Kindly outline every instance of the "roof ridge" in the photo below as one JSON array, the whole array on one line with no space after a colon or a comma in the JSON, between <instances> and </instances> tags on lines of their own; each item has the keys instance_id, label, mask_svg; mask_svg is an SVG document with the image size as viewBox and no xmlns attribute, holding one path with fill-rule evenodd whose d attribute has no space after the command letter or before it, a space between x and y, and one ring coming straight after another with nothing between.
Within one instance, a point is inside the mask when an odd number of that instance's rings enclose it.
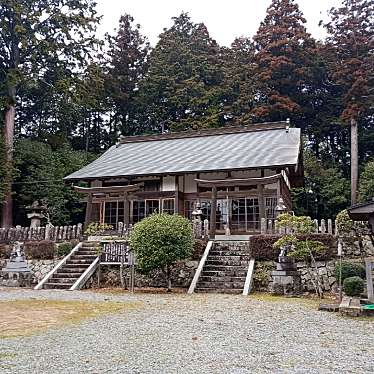
<instances>
[{"instance_id":1,"label":"roof ridge","mask_svg":"<svg viewBox=\"0 0 374 374\"><path fill-rule=\"evenodd\" d=\"M150 141L165 140L189 138L201 137L218 135L222 135L253 132L281 129L287 129L290 125L289 121L288 121L271 122L257 123L244 126L231 126L197 130L190 130L178 132L174 132L158 134L131 136L125 136L121 135L117 144L118 145L130 143L146 142Z\"/></svg>"}]
</instances>

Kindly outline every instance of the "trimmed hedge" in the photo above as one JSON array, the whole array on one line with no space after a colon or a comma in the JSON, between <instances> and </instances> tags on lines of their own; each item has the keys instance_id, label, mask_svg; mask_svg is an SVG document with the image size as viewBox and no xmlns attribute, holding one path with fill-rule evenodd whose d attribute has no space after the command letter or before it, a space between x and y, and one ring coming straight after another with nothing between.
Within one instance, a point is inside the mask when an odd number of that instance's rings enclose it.
<instances>
[{"instance_id":1,"label":"trimmed hedge","mask_svg":"<svg viewBox=\"0 0 374 374\"><path fill-rule=\"evenodd\" d=\"M350 277L359 277L365 279L366 277L366 271L364 266L358 263L357 263L346 261L342 262L341 270L342 276L342 281ZM339 282L340 274L340 265L338 262L335 267L335 276L338 280Z\"/></svg>"},{"instance_id":2,"label":"trimmed hedge","mask_svg":"<svg viewBox=\"0 0 374 374\"><path fill-rule=\"evenodd\" d=\"M254 235L250 237L250 247L252 256L257 260L268 261L277 261L279 253L279 249L274 249L273 244L283 236L278 234L276 235ZM307 236L305 235L297 235L297 238L301 240L306 240L306 238L312 241L319 241L323 243L327 248L326 253L321 254L316 256L316 260L323 261L329 260L336 257L337 247L336 239L332 235L328 234L312 234Z\"/></svg>"},{"instance_id":3,"label":"trimmed hedge","mask_svg":"<svg viewBox=\"0 0 374 374\"><path fill-rule=\"evenodd\" d=\"M343 283L343 287L344 291L347 296L360 296L362 292L363 294L365 284L363 279L357 276L352 276L354 277L349 277L345 279Z\"/></svg>"},{"instance_id":4,"label":"trimmed hedge","mask_svg":"<svg viewBox=\"0 0 374 374\"><path fill-rule=\"evenodd\" d=\"M203 254L205 249L208 242L209 241L199 239L195 239L194 243L193 248L191 259L194 260L200 260Z\"/></svg>"},{"instance_id":5,"label":"trimmed hedge","mask_svg":"<svg viewBox=\"0 0 374 374\"><path fill-rule=\"evenodd\" d=\"M69 242L63 242L65 243L58 244L57 247L57 256L60 257L64 257L70 253L74 246L73 243Z\"/></svg>"},{"instance_id":6,"label":"trimmed hedge","mask_svg":"<svg viewBox=\"0 0 374 374\"><path fill-rule=\"evenodd\" d=\"M10 257L11 249L11 247L7 244L0 244L0 258L5 259L3 258L8 259Z\"/></svg>"},{"instance_id":7,"label":"trimmed hedge","mask_svg":"<svg viewBox=\"0 0 374 374\"><path fill-rule=\"evenodd\" d=\"M55 257L56 253L55 243L52 241L30 241L24 243L24 248L25 254L27 259L46 260L52 259Z\"/></svg>"}]
</instances>

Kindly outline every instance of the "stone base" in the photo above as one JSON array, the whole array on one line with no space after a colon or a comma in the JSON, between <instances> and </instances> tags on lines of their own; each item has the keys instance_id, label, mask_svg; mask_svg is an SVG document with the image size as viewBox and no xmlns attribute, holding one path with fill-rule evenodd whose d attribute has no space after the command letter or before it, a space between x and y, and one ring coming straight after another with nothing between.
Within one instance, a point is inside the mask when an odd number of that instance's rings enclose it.
<instances>
[{"instance_id":1,"label":"stone base","mask_svg":"<svg viewBox=\"0 0 374 374\"><path fill-rule=\"evenodd\" d=\"M23 273L22 272L18 273L7 272L3 272L2 274L2 278L0 280L0 285L6 287L30 287L31 285L31 279L32 277L31 272L27 272Z\"/></svg>"},{"instance_id":2,"label":"stone base","mask_svg":"<svg viewBox=\"0 0 374 374\"><path fill-rule=\"evenodd\" d=\"M275 270L271 272L272 280L270 284L269 290L271 294L276 295L288 295L286 296L298 295L302 293L302 287L300 274L296 271Z\"/></svg>"},{"instance_id":3,"label":"stone base","mask_svg":"<svg viewBox=\"0 0 374 374\"><path fill-rule=\"evenodd\" d=\"M339 312L343 315L353 317L358 317L362 315L363 310L360 303L360 299L351 297L344 296L342 301L339 307Z\"/></svg>"}]
</instances>

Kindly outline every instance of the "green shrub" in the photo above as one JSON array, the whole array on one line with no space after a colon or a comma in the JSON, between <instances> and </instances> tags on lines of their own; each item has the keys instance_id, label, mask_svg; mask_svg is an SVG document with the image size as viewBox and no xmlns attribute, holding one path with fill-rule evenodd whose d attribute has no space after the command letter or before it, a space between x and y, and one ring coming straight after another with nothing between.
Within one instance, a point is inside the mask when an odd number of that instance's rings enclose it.
<instances>
[{"instance_id":1,"label":"green shrub","mask_svg":"<svg viewBox=\"0 0 374 374\"><path fill-rule=\"evenodd\" d=\"M24 243L24 251L27 259L45 260L49 259L53 259L56 253L55 244L53 241L29 241Z\"/></svg>"},{"instance_id":2,"label":"green shrub","mask_svg":"<svg viewBox=\"0 0 374 374\"><path fill-rule=\"evenodd\" d=\"M9 259L11 251L11 247L7 244L0 244L0 258L2 258Z\"/></svg>"},{"instance_id":3,"label":"green shrub","mask_svg":"<svg viewBox=\"0 0 374 374\"><path fill-rule=\"evenodd\" d=\"M132 249L136 252L138 265L139 270L143 273L147 274L154 270L162 270L167 280L169 291L171 288L171 268L176 261L182 260L190 257L192 253L194 243L192 226L188 219L178 215L160 214L154 214L135 224L130 236L130 244Z\"/></svg>"},{"instance_id":4,"label":"green shrub","mask_svg":"<svg viewBox=\"0 0 374 374\"><path fill-rule=\"evenodd\" d=\"M250 237L250 246L252 255L256 260L267 261L277 261L279 253L279 249L272 246L283 236L279 234L275 234L273 235L254 235ZM309 235L297 234L296 237L299 241L305 241L307 238L311 241L320 242L324 245L325 249L319 253L315 253L316 260L323 261L331 259L336 256L336 240L332 235L328 234L320 234L314 233Z\"/></svg>"},{"instance_id":5,"label":"green shrub","mask_svg":"<svg viewBox=\"0 0 374 374\"><path fill-rule=\"evenodd\" d=\"M349 277L344 280L343 284L343 288L346 295L351 296L360 296L361 294L364 290L364 280L358 276L352 276L354 277Z\"/></svg>"},{"instance_id":6,"label":"green shrub","mask_svg":"<svg viewBox=\"0 0 374 374\"><path fill-rule=\"evenodd\" d=\"M70 242L66 242L59 244L57 247L57 255L60 257L64 257L70 253L73 248L73 244Z\"/></svg>"},{"instance_id":7,"label":"green shrub","mask_svg":"<svg viewBox=\"0 0 374 374\"><path fill-rule=\"evenodd\" d=\"M342 282L343 281L350 277L354 277L356 276L364 279L366 278L366 274L365 267L362 265L357 263L349 262L342 262L341 269ZM335 268L335 275L338 281L339 281L340 277L340 263L336 263Z\"/></svg>"},{"instance_id":8,"label":"green shrub","mask_svg":"<svg viewBox=\"0 0 374 374\"><path fill-rule=\"evenodd\" d=\"M200 260L205 250L207 244L207 240L195 239L194 243L193 250L191 257L194 260Z\"/></svg>"},{"instance_id":9,"label":"green shrub","mask_svg":"<svg viewBox=\"0 0 374 374\"><path fill-rule=\"evenodd\" d=\"M105 233L105 231L113 230L113 226L109 224L96 222L91 222L93 223L90 223L84 233L89 236L99 235L97 236L99 236Z\"/></svg>"}]
</instances>

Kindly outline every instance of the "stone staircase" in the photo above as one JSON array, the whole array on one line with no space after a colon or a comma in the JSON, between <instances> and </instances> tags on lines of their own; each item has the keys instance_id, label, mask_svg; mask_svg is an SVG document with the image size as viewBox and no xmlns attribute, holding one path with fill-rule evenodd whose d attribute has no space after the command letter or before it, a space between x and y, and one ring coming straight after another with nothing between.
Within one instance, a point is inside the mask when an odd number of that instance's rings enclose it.
<instances>
[{"instance_id":1,"label":"stone staircase","mask_svg":"<svg viewBox=\"0 0 374 374\"><path fill-rule=\"evenodd\" d=\"M201 293L221 293L242 294L249 265L250 257L248 242L214 242L213 246L210 251L199 278L194 292Z\"/></svg>"},{"instance_id":2,"label":"stone staircase","mask_svg":"<svg viewBox=\"0 0 374 374\"><path fill-rule=\"evenodd\" d=\"M52 276L43 286L44 289L70 289L73 285L87 269L93 262L98 256L97 252L97 248L99 244L94 242L83 242L81 246Z\"/></svg>"}]
</instances>

